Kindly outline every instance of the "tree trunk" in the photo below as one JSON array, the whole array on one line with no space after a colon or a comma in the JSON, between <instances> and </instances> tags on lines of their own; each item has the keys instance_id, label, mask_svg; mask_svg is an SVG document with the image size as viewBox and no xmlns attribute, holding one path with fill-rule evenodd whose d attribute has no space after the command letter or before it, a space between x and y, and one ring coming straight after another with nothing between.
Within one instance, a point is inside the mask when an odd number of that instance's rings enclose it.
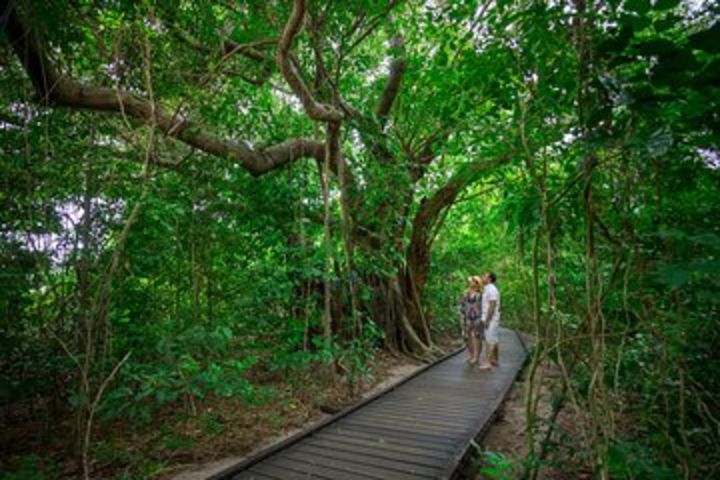
<instances>
[{"instance_id":1,"label":"tree trunk","mask_svg":"<svg viewBox=\"0 0 720 480\"><path fill-rule=\"evenodd\" d=\"M351 200L353 223L352 239L354 250L363 251L367 258L383 258L383 251L390 245L404 253L404 262L394 265L395 274L366 273L362 276L371 291L371 299L360 306L383 331L385 344L389 350L422 355L427 355L433 351L429 320L426 316L422 304L422 300L430 269L432 244L448 210L464 190L492 168L508 162L506 157L485 161L477 161L465 165L442 187L421 201L417 212L410 223L412 229L409 241L404 241L405 229L394 226L387 228L390 222L401 216L403 225L408 223L407 201L412 201L412 195L395 194L394 199L388 198L382 205L382 216L387 221L377 222L371 227L362 220L378 217L368 214L361 201ZM408 182L407 189L414 189L413 182Z\"/></svg>"},{"instance_id":2,"label":"tree trunk","mask_svg":"<svg viewBox=\"0 0 720 480\"><path fill-rule=\"evenodd\" d=\"M407 308L408 300L402 287L400 278L395 276L385 277L375 275L365 278L372 289L372 294L369 306L369 312L372 319L382 330L384 334L384 344L390 351L414 354L421 356L430 354L432 347L430 343L424 340L410 321Z\"/></svg>"}]
</instances>

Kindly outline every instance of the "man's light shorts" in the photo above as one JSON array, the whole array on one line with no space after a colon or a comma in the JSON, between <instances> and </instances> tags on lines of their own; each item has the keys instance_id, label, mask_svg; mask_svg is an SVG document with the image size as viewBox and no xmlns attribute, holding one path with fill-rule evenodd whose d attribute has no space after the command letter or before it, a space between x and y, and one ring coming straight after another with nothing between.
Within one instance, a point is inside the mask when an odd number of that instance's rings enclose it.
<instances>
[{"instance_id":1,"label":"man's light shorts","mask_svg":"<svg viewBox=\"0 0 720 480\"><path fill-rule=\"evenodd\" d=\"M499 343L499 322L491 321L487 328L485 332L485 339L488 344L495 344Z\"/></svg>"}]
</instances>

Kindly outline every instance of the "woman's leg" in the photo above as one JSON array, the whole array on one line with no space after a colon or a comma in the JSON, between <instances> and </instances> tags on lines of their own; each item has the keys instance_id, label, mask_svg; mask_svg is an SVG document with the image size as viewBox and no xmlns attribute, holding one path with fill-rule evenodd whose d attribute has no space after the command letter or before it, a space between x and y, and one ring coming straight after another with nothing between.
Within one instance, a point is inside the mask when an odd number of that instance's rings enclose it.
<instances>
[{"instance_id":1,"label":"woman's leg","mask_svg":"<svg viewBox=\"0 0 720 480\"><path fill-rule=\"evenodd\" d=\"M472 362L474 355L474 345L472 339L472 331L466 321L463 325L463 331L464 339L466 343L468 357L467 360L468 362Z\"/></svg>"},{"instance_id":2,"label":"woman's leg","mask_svg":"<svg viewBox=\"0 0 720 480\"><path fill-rule=\"evenodd\" d=\"M475 333L471 334L471 339L473 346L473 356L471 360L471 364L477 364L479 361L480 355L482 351L482 343L479 336Z\"/></svg>"}]
</instances>

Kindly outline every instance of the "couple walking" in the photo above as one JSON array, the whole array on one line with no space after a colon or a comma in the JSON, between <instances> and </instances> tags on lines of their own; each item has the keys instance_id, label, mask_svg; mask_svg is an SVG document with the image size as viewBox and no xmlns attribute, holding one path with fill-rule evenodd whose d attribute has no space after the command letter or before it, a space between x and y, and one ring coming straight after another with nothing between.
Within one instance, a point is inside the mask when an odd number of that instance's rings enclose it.
<instances>
[{"instance_id":1,"label":"couple walking","mask_svg":"<svg viewBox=\"0 0 720 480\"><path fill-rule=\"evenodd\" d=\"M468 362L473 366L479 363L483 345L486 344L486 352L484 362L480 365L480 369L489 369L499 364L499 336L498 332L500 319L500 293L495 285L496 275L492 272L487 272L482 277L474 276L468 278L468 287L462 298L460 308L460 315L464 334L467 340L469 358Z\"/></svg>"}]
</instances>

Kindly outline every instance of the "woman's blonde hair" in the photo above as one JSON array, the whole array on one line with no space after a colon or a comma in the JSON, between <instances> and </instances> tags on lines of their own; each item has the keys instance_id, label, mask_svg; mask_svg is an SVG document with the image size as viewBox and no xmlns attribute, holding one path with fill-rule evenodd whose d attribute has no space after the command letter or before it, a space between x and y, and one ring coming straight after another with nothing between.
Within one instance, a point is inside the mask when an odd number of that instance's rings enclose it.
<instances>
[{"instance_id":1,"label":"woman's blonde hair","mask_svg":"<svg viewBox=\"0 0 720 480\"><path fill-rule=\"evenodd\" d=\"M482 281L480 277L478 276L471 276L467 278L468 283L468 287L467 291L469 292L474 291L479 291L479 290L482 286Z\"/></svg>"}]
</instances>

